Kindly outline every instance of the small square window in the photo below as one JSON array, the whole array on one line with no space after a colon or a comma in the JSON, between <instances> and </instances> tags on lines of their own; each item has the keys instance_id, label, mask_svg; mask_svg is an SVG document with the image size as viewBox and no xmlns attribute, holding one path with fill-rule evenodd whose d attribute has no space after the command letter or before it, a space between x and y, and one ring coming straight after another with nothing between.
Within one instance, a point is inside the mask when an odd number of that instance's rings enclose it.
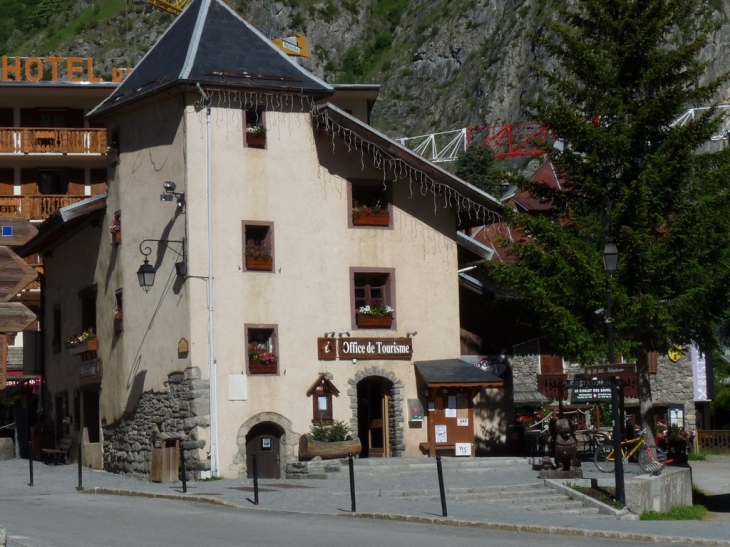
<instances>
[{"instance_id":1,"label":"small square window","mask_svg":"<svg viewBox=\"0 0 730 547\"><path fill-rule=\"evenodd\" d=\"M266 325L262 326L250 327L245 327L246 335L248 372L252 375L261 374L278 374L278 362L279 362L276 331L276 327Z\"/></svg>"},{"instance_id":2,"label":"small square window","mask_svg":"<svg viewBox=\"0 0 730 547\"><path fill-rule=\"evenodd\" d=\"M349 222L351 227L377 227L386 228L391 226L391 194L390 187L384 187L383 181L359 180L352 180L350 184L350 194L351 214Z\"/></svg>"},{"instance_id":3,"label":"small square window","mask_svg":"<svg viewBox=\"0 0 730 547\"><path fill-rule=\"evenodd\" d=\"M395 272L391 269L363 270L351 269L352 283L351 295L353 311L353 328L364 329L395 329L395 299L394 282Z\"/></svg>"},{"instance_id":4,"label":"small square window","mask_svg":"<svg viewBox=\"0 0 730 547\"><path fill-rule=\"evenodd\" d=\"M253 148L266 149L266 135L267 131L265 121L265 109L258 107L252 107L244 110L245 143L247 147Z\"/></svg>"},{"instance_id":5,"label":"small square window","mask_svg":"<svg viewBox=\"0 0 730 547\"><path fill-rule=\"evenodd\" d=\"M274 250L273 223L269 222L257 222L243 221L243 251L244 259L243 261L246 271L263 271L272 272L274 269Z\"/></svg>"}]
</instances>

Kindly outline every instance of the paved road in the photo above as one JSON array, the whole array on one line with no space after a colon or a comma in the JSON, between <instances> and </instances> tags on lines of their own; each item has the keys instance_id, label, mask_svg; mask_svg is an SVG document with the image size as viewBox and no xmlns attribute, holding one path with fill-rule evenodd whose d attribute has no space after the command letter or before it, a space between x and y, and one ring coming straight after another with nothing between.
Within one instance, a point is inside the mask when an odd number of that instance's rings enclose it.
<instances>
[{"instance_id":1,"label":"paved road","mask_svg":"<svg viewBox=\"0 0 730 547\"><path fill-rule=\"evenodd\" d=\"M435 490L438 484L434 464L433 474L403 474L385 477L361 467L356 468L357 516L381 519L443 524L494 530L507 530L583 536L583 542L603 538L675 542L683 544L730 546L730 509L727 502L730 491L730 458L712 458L705 462L692 463L695 482L716 502L717 518L707 522L650 522L617 520L608 516L578 516L516 509L507 505L449 504L448 518L442 517L438 496L413 499L397 494L417 490ZM177 500L197 500L219 505L215 510L225 512L224 507L239 508L238 514L248 517L274 511L320 515L349 515L351 506L347 473L338 479L287 481L261 481L260 506L252 506L253 491L251 480L223 480L189 483L188 493L182 494L181 483L159 484L88 469L83 470L84 493L76 493L77 469L76 465L56 466L35 465L35 487L28 487L28 462L24 460L0 461L0 524L9 525L9 535L14 536L13 522L7 522L8 504L14 505L27 498L34 503L61 495L60 501L93 508L98 504L120 504L120 511L110 511L112 515L123 514L129 502L126 498L91 494L102 492L128 495L173 498L166 502L157 501L153 507L177 506ZM535 484L541 481L526 460L502 460L494 459L496 468L473 471L451 469L448 459L444 463L446 488ZM584 466L584 477L608 478L589 463ZM190 506L189 511L208 511L212 509L196 504ZM371 527L378 529L386 524L367 521Z\"/></svg>"},{"instance_id":2,"label":"paved road","mask_svg":"<svg viewBox=\"0 0 730 547\"><path fill-rule=\"evenodd\" d=\"M0 499L0 514L5 521L12 523L7 547L197 547L204 546L227 547L301 547L306 546L329 547L370 547L384 545L431 547L455 546L464 547L584 547L587 539L583 538L437 526L398 522L388 522L323 515L308 515L250 511L171 500L167 501L111 496L45 496L31 495ZM590 539L591 547L613 547L642 544L634 541ZM668 547L670 543L659 543L655 545Z\"/></svg>"}]
</instances>

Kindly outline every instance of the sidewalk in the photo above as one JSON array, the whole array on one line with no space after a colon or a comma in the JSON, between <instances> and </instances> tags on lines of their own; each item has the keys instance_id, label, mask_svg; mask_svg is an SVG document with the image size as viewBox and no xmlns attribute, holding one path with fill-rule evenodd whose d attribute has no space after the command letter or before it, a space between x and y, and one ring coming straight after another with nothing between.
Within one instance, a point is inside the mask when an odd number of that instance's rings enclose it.
<instances>
[{"instance_id":1,"label":"sidewalk","mask_svg":"<svg viewBox=\"0 0 730 547\"><path fill-rule=\"evenodd\" d=\"M708 521L622 521L607 515L572 515L512 508L506 505L483 505L447 501L448 517L442 517L435 461L432 473L382 477L372 476L372 468L355 465L356 513L352 513L347 466L343 466L342 477L323 480L259 480L259 506L254 505L253 481L249 479L228 479L187 483L187 493L183 493L181 482L160 484L89 469L82 469L83 491L77 495L108 494L191 500L235 507L247 510L276 511L349 516L540 533L580 535L587 537L625 540L730 546L730 523L727 502L730 497L730 457L692 463L694 478L704 492L721 502L722 518ZM34 461L34 487L29 487L28 460L0 461L0 498L77 493L78 469L77 465L49 466ZM444 482L447 489L484 486L537 484L541 482L527 460L494 461L503 465L490 470L456 470L449 467L449 459L444 458ZM585 478L608 478L587 461L583 468ZM404 493L420 490L434 491L436 496L410 499Z\"/></svg>"}]
</instances>

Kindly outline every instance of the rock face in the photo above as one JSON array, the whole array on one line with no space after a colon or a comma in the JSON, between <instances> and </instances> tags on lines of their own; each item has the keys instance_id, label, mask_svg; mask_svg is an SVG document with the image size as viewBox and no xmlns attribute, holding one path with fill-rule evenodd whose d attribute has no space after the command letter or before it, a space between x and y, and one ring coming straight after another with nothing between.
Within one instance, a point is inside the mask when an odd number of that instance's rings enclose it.
<instances>
[{"instance_id":1,"label":"rock face","mask_svg":"<svg viewBox=\"0 0 730 547\"><path fill-rule=\"evenodd\" d=\"M312 57L300 60L303 66L331 82L369 82L382 84L381 96L373 112L372 124L392 136L399 137L462 128L469 125L487 125L525 120L520 101L534 97L543 84L529 69L529 65L546 57L533 38L545 32L544 22L555 17L557 7L565 0L392 0L386 3L375 0L349 0L341 3L330 0L229 0L229 5L261 29L287 36L299 31L307 37ZM100 20L78 26L73 39L50 52L37 50L43 36L26 37L25 43L16 36L6 38L4 52L0 38L0 54L13 53L11 46L24 54L94 56L96 72L109 78L112 67L131 67L140 59L174 20L172 16L146 5L127 3L124 11L105 17L98 0L77 0L51 18L42 36L67 28L85 10L94 10ZM703 81L708 81L730 68L730 0L701 1L694 17L681 23L678 33L686 34L709 24L716 27L699 57L709 63Z\"/></svg>"}]
</instances>

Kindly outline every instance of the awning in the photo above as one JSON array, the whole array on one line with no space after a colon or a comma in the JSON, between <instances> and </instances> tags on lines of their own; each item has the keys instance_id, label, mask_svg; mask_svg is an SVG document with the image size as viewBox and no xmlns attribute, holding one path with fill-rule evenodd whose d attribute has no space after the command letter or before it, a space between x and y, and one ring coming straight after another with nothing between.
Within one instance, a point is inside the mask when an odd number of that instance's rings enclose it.
<instances>
[{"instance_id":1,"label":"awning","mask_svg":"<svg viewBox=\"0 0 730 547\"><path fill-rule=\"evenodd\" d=\"M504 381L500 378L460 359L449 359L414 362L418 374L429 387L503 387Z\"/></svg>"},{"instance_id":2,"label":"awning","mask_svg":"<svg viewBox=\"0 0 730 547\"><path fill-rule=\"evenodd\" d=\"M515 382L513 386L513 402L516 404L520 403L525 404L548 404L552 401L538 391L529 387L524 384Z\"/></svg>"}]
</instances>

